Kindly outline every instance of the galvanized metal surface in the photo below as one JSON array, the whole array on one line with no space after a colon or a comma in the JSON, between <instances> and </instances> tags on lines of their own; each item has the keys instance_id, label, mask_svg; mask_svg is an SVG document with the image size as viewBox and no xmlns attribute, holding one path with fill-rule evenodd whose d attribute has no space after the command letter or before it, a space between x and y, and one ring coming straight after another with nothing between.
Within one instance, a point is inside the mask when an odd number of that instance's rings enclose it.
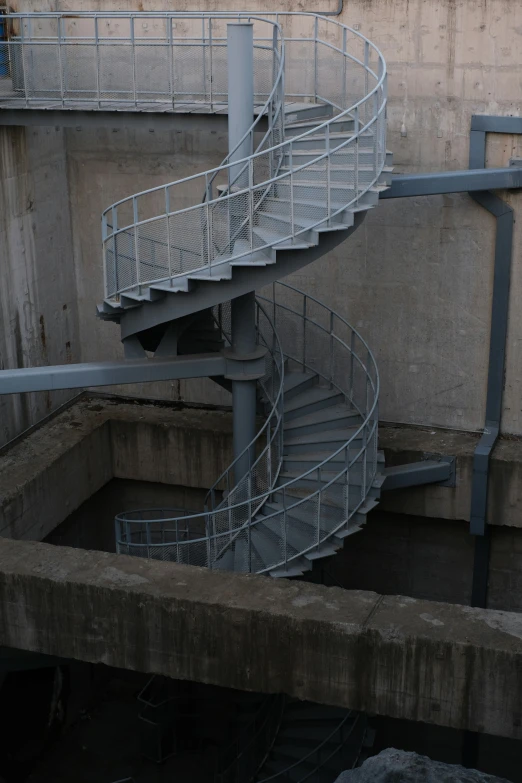
<instances>
[{"instance_id":1,"label":"galvanized metal surface","mask_svg":"<svg viewBox=\"0 0 522 783\"><path fill-rule=\"evenodd\" d=\"M404 175L394 176L389 189L382 192L380 198L399 198L465 192L482 191L490 189L522 189L522 167L511 166L506 168L488 169L481 168L468 170L439 172L426 174Z\"/></svg>"},{"instance_id":2,"label":"galvanized metal surface","mask_svg":"<svg viewBox=\"0 0 522 783\"><path fill-rule=\"evenodd\" d=\"M314 558L333 553L348 535L358 530L380 489L377 441L379 379L374 357L363 339L345 320L322 303L287 284L277 282L270 297L258 298L258 334L267 348L274 342L266 378L261 383L269 412L264 427L246 453L258 455L245 478L236 484L233 463L209 492L207 512L180 517L162 509L121 514L116 517L117 550L123 553L220 569L288 575L308 570ZM227 336L226 313L219 316L223 333ZM318 354L309 349L320 341L323 347ZM284 350L278 346L282 335Z\"/></svg>"}]
</instances>

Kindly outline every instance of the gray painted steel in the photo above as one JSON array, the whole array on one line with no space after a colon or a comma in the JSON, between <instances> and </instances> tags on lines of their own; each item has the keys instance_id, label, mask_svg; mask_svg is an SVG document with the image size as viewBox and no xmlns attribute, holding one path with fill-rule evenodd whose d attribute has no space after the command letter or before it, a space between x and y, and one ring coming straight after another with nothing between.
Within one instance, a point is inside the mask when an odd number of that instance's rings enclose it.
<instances>
[{"instance_id":1,"label":"gray painted steel","mask_svg":"<svg viewBox=\"0 0 522 783\"><path fill-rule=\"evenodd\" d=\"M235 480L237 484L248 473L254 460L254 447L249 448L249 444L255 444L256 426L257 385L255 380L233 380L232 385L233 409L233 450L236 463L235 470ZM233 355L238 359L247 358L257 350L257 341L255 323L255 294L251 292L232 300L231 305L231 335Z\"/></svg>"},{"instance_id":2,"label":"gray painted steel","mask_svg":"<svg viewBox=\"0 0 522 783\"><path fill-rule=\"evenodd\" d=\"M0 373L0 394L9 394L61 389L81 388L89 386L95 386L205 377L216 375L221 376L244 374L250 377L254 374L261 376L264 371L264 358L258 358L248 361L238 362L219 354L199 354L192 356L146 359L130 359L120 362L106 362L50 366L5 370Z\"/></svg>"},{"instance_id":3,"label":"gray painted steel","mask_svg":"<svg viewBox=\"0 0 522 783\"><path fill-rule=\"evenodd\" d=\"M522 188L522 168L512 167L505 168L451 171L423 174L393 176L390 188L381 193L380 198L398 198L434 195L462 192L481 191L491 189L517 189ZM473 160L476 165L475 152L473 148ZM477 137L476 142L481 143Z\"/></svg>"},{"instance_id":4,"label":"gray painted steel","mask_svg":"<svg viewBox=\"0 0 522 783\"><path fill-rule=\"evenodd\" d=\"M382 486L382 491L387 491L434 483L444 483L447 485L454 477L455 461L454 457L443 457L439 460L424 460L419 462L385 468L383 472L384 478L384 482Z\"/></svg>"},{"instance_id":5,"label":"gray painted steel","mask_svg":"<svg viewBox=\"0 0 522 783\"><path fill-rule=\"evenodd\" d=\"M492 192L469 193L472 198L496 218L495 259L492 303L485 424L483 433L475 451L473 463L472 490L470 508L470 532L476 536L472 591L472 606L487 607L487 597L490 551L490 531L487 522L487 512L490 457L500 431L504 382L504 372L509 308L509 294L512 259L512 242L514 217L512 208ZM486 132L522 134L522 118L490 117L474 115L471 124L469 161L471 166L486 167Z\"/></svg>"}]
</instances>

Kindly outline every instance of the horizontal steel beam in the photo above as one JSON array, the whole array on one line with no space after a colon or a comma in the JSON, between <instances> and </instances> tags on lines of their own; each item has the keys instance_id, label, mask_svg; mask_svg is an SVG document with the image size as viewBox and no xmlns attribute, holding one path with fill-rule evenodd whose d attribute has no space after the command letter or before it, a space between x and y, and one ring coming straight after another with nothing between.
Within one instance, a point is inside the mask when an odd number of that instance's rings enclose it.
<instances>
[{"instance_id":1,"label":"horizontal steel beam","mask_svg":"<svg viewBox=\"0 0 522 783\"><path fill-rule=\"evenodd\" d=\"M522 188L522 168L512 166L507 168L489 169L480 169L431 173L426 174L400 175L393 177L391 187L381 193L381 198L398 198L420 196L436 195L452 193L501 189L515 189Z\"/></svg>"},{"instance_id":2,"label":"horizontal steel beam","mask_svg":"<svg viewBox=\"0 0 522 783\"><path fill-rule=\"evenodd\" d=\"M244 374L247 378L263 376L265 369L265 356L248 361L238 362L221 354L211 353L161 359L134 359L118 362L102 362L26 368L0 371L0 395L19 393L133 383L175 380L200 377L232 375Z\"/></svg>"},{"instance_id":3,"label":"horizontal steel beam","mask_svg":"<svg viewBox=\"0 0 522 783\"><path fill-rule=\"evenodd\" d=\"M227 132L228 120L227 114L205 113L190 112L187 106L187 112L169 112L110 110L99 110L94 108L90 110L65 109L9 108L0 107L0 126L46 126L72 128L76 129L106 127L111 129L130 128L134 129L187 131L192 130L209 130L209 116L215 129ZM262 117L260 131L266 127L266 119Z\"/></svg>"},{"instance_id":4,"label":"horizontal steel beam","mask_svg":"<svg viewBox=\"0 0 522 783\"><path fill-rule=\"evenodd\" d=\"M511 134L522 134L522 117L495 116L479 115L472 115L471 122L471 131L478 131Z\"/></svg>"},{"instance_id":5,"label":"horizontal steel beam","mask_svg":"<svg viewBox=\"0 0 522 783\"><path fill-rule=\"evenodd\" d=\"M444 457L440 459L428 459L413 463L385 468L384 472L385 480L381 490L385 491L401 489L435 483L444 483L448 486L454 485L455 457Z\"/></svg>"}]
</instances>

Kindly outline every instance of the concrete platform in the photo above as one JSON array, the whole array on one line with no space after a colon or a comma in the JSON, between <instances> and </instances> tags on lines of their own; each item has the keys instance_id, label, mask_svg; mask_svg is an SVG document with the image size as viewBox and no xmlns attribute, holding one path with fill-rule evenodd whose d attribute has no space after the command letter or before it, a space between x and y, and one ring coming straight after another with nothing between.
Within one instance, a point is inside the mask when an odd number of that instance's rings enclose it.
<instances>
[{"instance_id":1,"label":"concrete platform","mask_svg":"<svg viewBox=\"0 0 522 783\"><path fill-rule=\"evenodd\" d=\"M516 614L313 585L264 577L212 572L192 567L0 538L0 645L247 690L275 692L395 717L522 739L522 617Z\"/></svg>"}]
</instances>

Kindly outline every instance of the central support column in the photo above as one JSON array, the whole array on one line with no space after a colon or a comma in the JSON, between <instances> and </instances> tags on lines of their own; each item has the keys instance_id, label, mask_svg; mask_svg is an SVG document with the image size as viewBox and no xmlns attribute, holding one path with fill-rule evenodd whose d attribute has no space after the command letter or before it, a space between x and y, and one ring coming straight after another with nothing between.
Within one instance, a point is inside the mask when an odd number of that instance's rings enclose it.
<instances>
[{"instance_id":1,"label":"central support column","mask_svg":"<svg viewBox=\"0 0 522 783\"><path fill-rule=\"evenodd\" d=\"M252 441L256 433L256 380L233 380L232 384L233 406L233 440L234 458L240 457L237 462L234 473L236 483L248 473L254 458L254 448L242 453ZM232 300L231 321L232 343L232 350L235 357L239 359L245 359L256 356L257 351L255 321L255 292L250 292Z\"/></svg>"},{"instance_id":2,"label":"central support column","mask_svg":"<svg viewBox=\"0 0 522 783\"><path fill-rule=\"evenodd\" d=\"M232 23L227 25L228 90L228 139L229 161L232 163L252 155L253 147L253 132L249 133L254 117L253 31L253 23ZM248 186L248 165L230 166L229 173L229 186L235 189L240 189Z\"/></svg>"},{"instance_id":3,"label":"central support column","mask_svg":"<svg viewBox=\"0 0 522 783\"><path fill-rule=\"evenodd\" d=\"M230 162L239 161L253 154L253 133L249 132L254 118L253 23L232 23L227 25L228 87L228 145ZM233 380L232 386L233 402L233 434L234 458L240 457L235 468L235 479L236 483L248 473L254 458L253 450L244 451L256 435L256 380L247 380ZM257 349L255 323L255 293L251 292L232 300L231 325L232 351L235 358L239 360L254 356ZM229 198L230 231L231 249L238 237L250 233L242 229L249 213L249 193ZM229 168L229 195L249 187L249 165L240 163Z\"/></svg>"}]
</instances>

